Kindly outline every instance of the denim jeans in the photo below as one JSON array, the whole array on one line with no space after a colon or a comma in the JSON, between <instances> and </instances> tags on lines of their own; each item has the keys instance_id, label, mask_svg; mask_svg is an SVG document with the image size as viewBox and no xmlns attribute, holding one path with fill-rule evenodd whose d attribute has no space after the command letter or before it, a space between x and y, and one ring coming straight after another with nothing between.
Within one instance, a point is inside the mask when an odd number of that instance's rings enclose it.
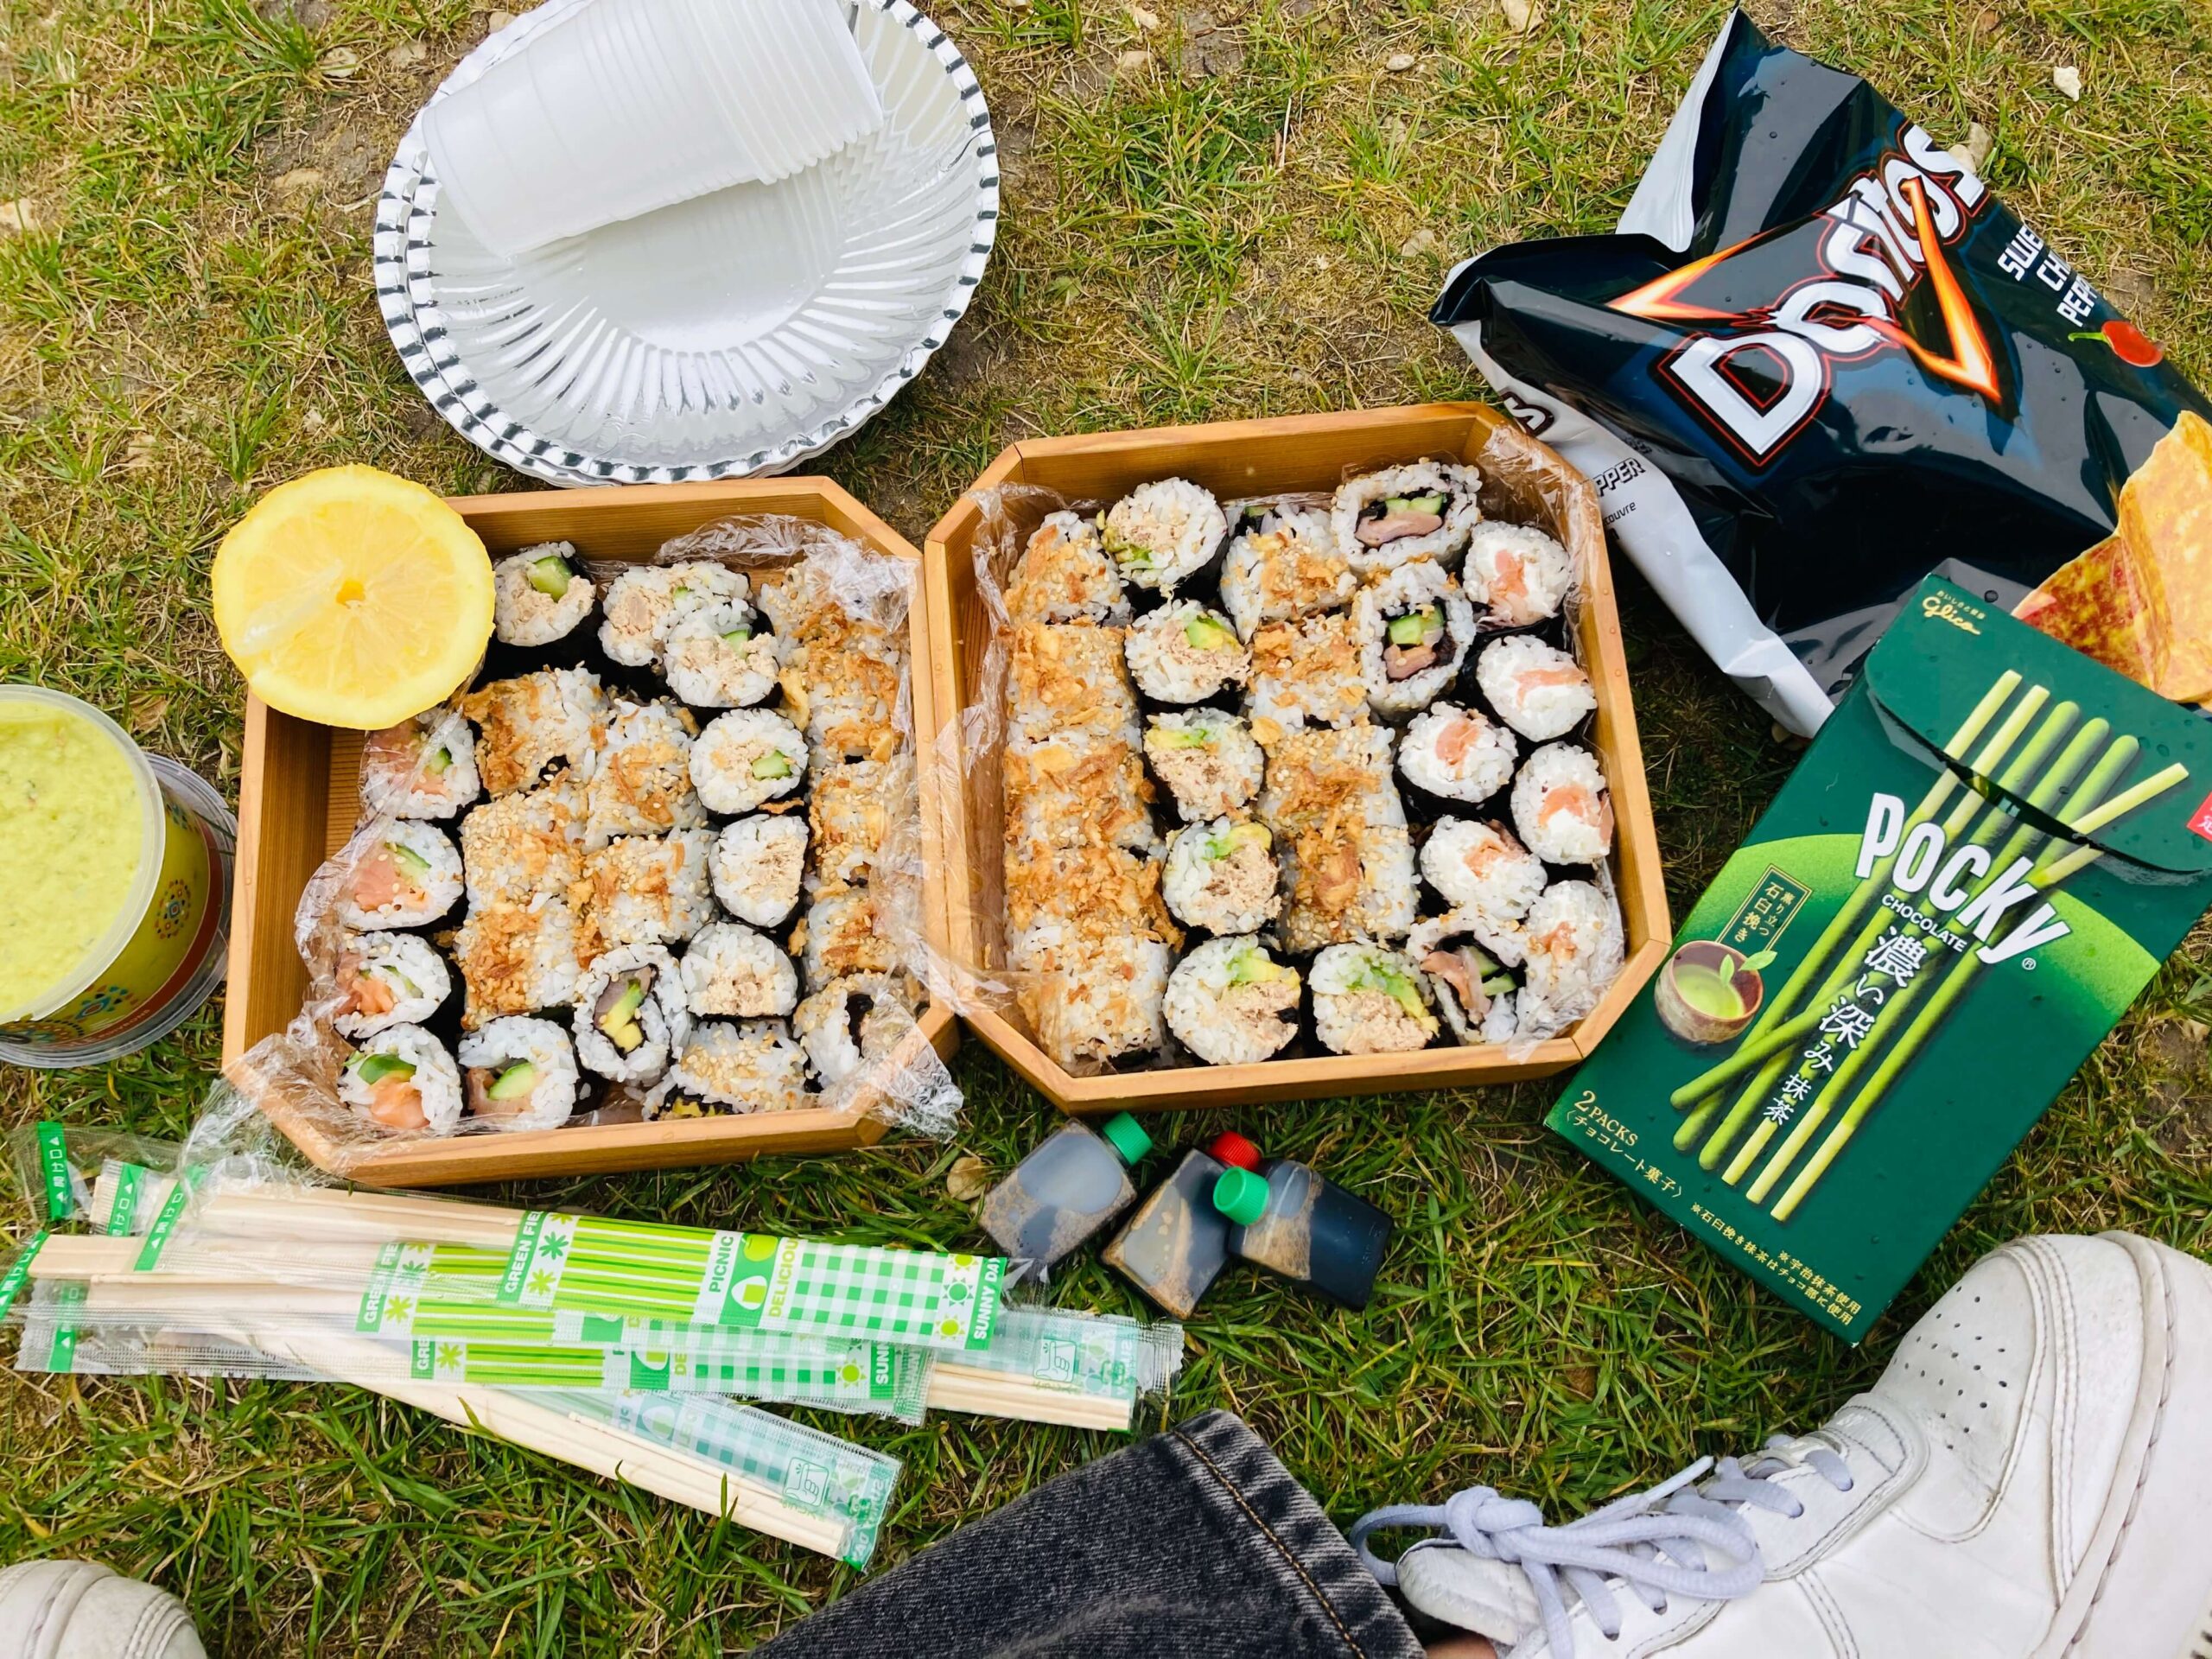
<instances>
[{"instance_id":1,"label":"denim jeans","mask_svg":"<svg viewBox=\"0 0 2212 1659\"><path fill-rule=\"evenodd\" d=\"M1055 1479L851 1593L758 1650L768 1659L881 1659L887 1654L941 1659L1003 1655L1112 1659L1417 1659L1423 1650L1408 1625L1320 1509L1245 1424L1227 1413L1215 1411Z\"/></svg>"}]
</instances>

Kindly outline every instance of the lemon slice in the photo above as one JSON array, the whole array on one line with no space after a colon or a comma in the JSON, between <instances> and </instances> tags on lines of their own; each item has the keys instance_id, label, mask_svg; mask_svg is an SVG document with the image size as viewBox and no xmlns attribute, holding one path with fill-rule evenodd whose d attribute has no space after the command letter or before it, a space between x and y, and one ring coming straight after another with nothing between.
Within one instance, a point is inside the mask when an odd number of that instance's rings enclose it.
<instances>
[{"instance_id":1,"label":"lemon slice","mask_svg":"<svg viewBox=\"0 0 2212 1659\"><path fill-rule=\"evenodd\" d=\"M352 465L311 473L267 493L226 536L213 559L213 613L221 641L256 696L283 713L328 726L372 730L391 726L442 702L473 673L484 652L493 625L493 581L485 545L456 512L423 486L372 467Z\"/></svg>"}]
</instances>

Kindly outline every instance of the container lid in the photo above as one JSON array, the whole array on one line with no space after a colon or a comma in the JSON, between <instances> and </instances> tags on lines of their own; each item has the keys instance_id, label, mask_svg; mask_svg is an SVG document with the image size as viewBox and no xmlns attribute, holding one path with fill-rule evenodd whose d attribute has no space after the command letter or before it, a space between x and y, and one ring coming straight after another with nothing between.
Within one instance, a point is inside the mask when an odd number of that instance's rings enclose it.
<instances>
[{"instance_id":1,"label":"container lid","mask_svg":"<svg viewBox=\"0 0 2212 1659\"><path fill-rule=\"evenodd\" d=\"M1216 1181L1212 1200L1217 1210L1239 1225L1249 1225L1257 1221L1265 1211L1269 1185L1265 1179L1243 1167L1230 1166Z\"/></svg>"},{"instance_id":2,"label":"container lid","mask_svg":"<svg viewBox=\"0 0 2212 1659\"><path fill-rule=\"evenodd\" d=\"M1153 1140L1131 1115L1120 1113L1106 1120L1100 1127L1100 1132L1126 1164L1135 1166L1153 1149Z\"/></svg>"},{"instance_id":3,"label":"container lid","mask_svg":"<svg viewBox=\"0 0 2212 1659\"><path fill-rule=\"evenodd\" d=\"M105 713L75 697L29 684L0 684L0 720L11 709L42 709L74 715L96 734L109 740L126 761L137 799L141 838L139 857L128 889L118 897L116 909L104 931L75 962L59 968L52 982L16 1006L0 1006L0 1022L48 1016L72 1002L117 958L143 921L160 876L164 835L162 794L152 770L132 739Z\"/></svg>"},{"instance_id":4,"label":"container lid","mask_svg":"<svg viewBox=\"0 0 2212 1659\"><path fill-rule=\"evenodd\" d=\"M1248 1171L1256 1171L1262 1160L1261 1149L1248 1138L1233 1130L1222 1132L1210 1143L1208 1150L1214 1159L1225 1166Z\"/></svg>"}]
</instances>

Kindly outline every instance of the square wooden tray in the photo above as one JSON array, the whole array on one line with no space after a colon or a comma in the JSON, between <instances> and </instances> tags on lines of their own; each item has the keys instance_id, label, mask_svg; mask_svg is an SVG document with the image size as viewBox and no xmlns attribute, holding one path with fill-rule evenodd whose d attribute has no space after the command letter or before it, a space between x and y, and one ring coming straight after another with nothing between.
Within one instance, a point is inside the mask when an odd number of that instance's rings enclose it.
<instances>
[{"instance_id":1,"label":"square wooden tray","mask_svg":"<svg viewBox=\"0 0 2212 1659\"><path fill-rule=\"evenodd\" d=\"M308 984L294 942L294 917L302 890L317 867L350 837L356 820L361 734L315 726L248 700L223 1057L235 1080L246 1051L297 1016ZM374 1184L417 1186L651 1169L742 1160L762 1154L839 1150L874 1143L885 1132L880 1122L859 1111L805 1110L397 1142L356 1158L344 1173ZM647 562L666 540L732 514L788 514L821 523L920 569L920 555L880 519L829 479L804 477L760 481L540 491L454 499L452 504L482 538L493 558L543 541L572 540L586 558ZM336 1171L337 1150L305 1119L286 1109L279 1090L264 1090L264 1109L313 1162ZM911 666L917 731L934 729L926 705L933 679L919 593L910 616ZM931 1004L920 1014L920 1028L941 1056L950 1057L959 1036L950 1011Z\"/></svg>"},{"instance_id":2,"label":"square wooden tray","mask_svg":"<svg viewBox=\"0 0 2212 1659\"><path fill-rule=\"evenodd\" d=\"M1625 921L1627 958L1623 974L1596 1009L1568 1033L1515 1058L1500 1047L1450 1047L1395 1056L1334 1057L1074 1077L1047 1058L1016 1020L986 1009L965 1016L986 1042L1064 1109L1078 1113L1188 1109L1262 1101L1478 1085L1555 1074L1586 1058L1662 960L1672 934L1597 497L1586 479L1504 416L1484 404L1454 404L1058 438L1019 443L1002 452L972 491L1018 483L1045 486L1070 499L1110 502L1150 479L1182 475L1225 499L1278 493L1332 490L1350 474L1423 458L1482 459L1484 511L1542 525L1576 551L1586 578L1579 631L1599 700L1594 739L1608 779L1618 824L1615 871ZM956 962L994 967L1004 963L1001 888L1003 814L995 767L958 792L936 766L923 766L925 836L944 899L932 909L945 928L944 950ZM971 557L982 513L971 491L930 532L924 552L934 718L952 726L975 701L989 627ZM925 732L925 757L938 752Z\"/></svg>"}]
</instances>

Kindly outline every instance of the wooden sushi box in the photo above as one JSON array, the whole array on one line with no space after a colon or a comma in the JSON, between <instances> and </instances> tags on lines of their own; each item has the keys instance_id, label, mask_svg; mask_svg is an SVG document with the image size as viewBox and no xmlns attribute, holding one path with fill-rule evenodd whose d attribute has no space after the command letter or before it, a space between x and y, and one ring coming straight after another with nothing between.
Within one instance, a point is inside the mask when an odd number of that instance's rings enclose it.
<instances>
[{"instance_id":1,"label":"wooden sushi box","mask_svg":"<svg viewBox=\"0 0 2212 1659\"><path fill-rule=\"evenodd\" d=\"M924 553L930 643L915 656L935 677L925 702L938 727L959 728L961 711L976 702L989 626L971 555L984 515L975 493L1008 486L1039 486L1074 501L1111 502L1147 480L1179 475L1227 499L1291 492L1331 491L1356 474L1416 460L1464 460L1482 472L1484 513L1541 526L1573 550L1583 575L1579 641L1597 694L1594 745L1607 778L1618 824L1613 868L1625 925L1626 967L1596 1009L1563 1035L1527 1046L1449 1046L1403 1054L1292 1058L1240 1065L1178 1067L1076 1077L1048 1058L1014 1015L981 1008L965 1017L987 1043L1061 1108L1075 1114L1190 1109L1273 1100L1456 1088L1546 1077L1577 1065L1590 1053L1663 959L1672 936L1597 494L1580 473L1502 414L1483 404L1442 404L1057 438L1018 443L1004 451L929 534ZM929 872L946 889L930 912L946 930L943 949L956 963L1003 967L1002 804L995 755L955 779L952 767L927 764L950 738L924 730L923 805ZM1018 504L1010 508L1023 534L1033 528Z\"/></svg>"},{"instance_id":2,"label":"wooden sushi box","mask_svg":"<svg viewBox=\"0 0 2212 1659\"><path fill-rule=\"evenodd\" d=\"M295 912L303 888L320 864L348 840L356 822L361 734L302 722L251 699L247 707L223 1061L235 1080L246 1052L298 1015L308 982L294 940ZM741 1160L764 1154L834 1151L868 1145L882 1136L883 1125L858 1107L848 1111L812 1110L663 1120L639 1123L399 1141L354 1155L344 1173L375 1185L419 1186L641 1170ZM822 477L752 481L539 491L460 499L451 502L497 559L518 549L550 541L570 540L588 559L647 562L667 539L735 514L788 514L823 523L878 550L920 565L916 550L835 483ZM283 1085L255 1090L276 1122L317 1166L337 1171L339 1149L286 1103ZM924 705L933 681L919 598L911 612L911 666L918 731L934 728ZM920 1014L921 1032L947 1058L958 1044L951 1012L931 1004Z\"/></svg>"}]
</instances>

